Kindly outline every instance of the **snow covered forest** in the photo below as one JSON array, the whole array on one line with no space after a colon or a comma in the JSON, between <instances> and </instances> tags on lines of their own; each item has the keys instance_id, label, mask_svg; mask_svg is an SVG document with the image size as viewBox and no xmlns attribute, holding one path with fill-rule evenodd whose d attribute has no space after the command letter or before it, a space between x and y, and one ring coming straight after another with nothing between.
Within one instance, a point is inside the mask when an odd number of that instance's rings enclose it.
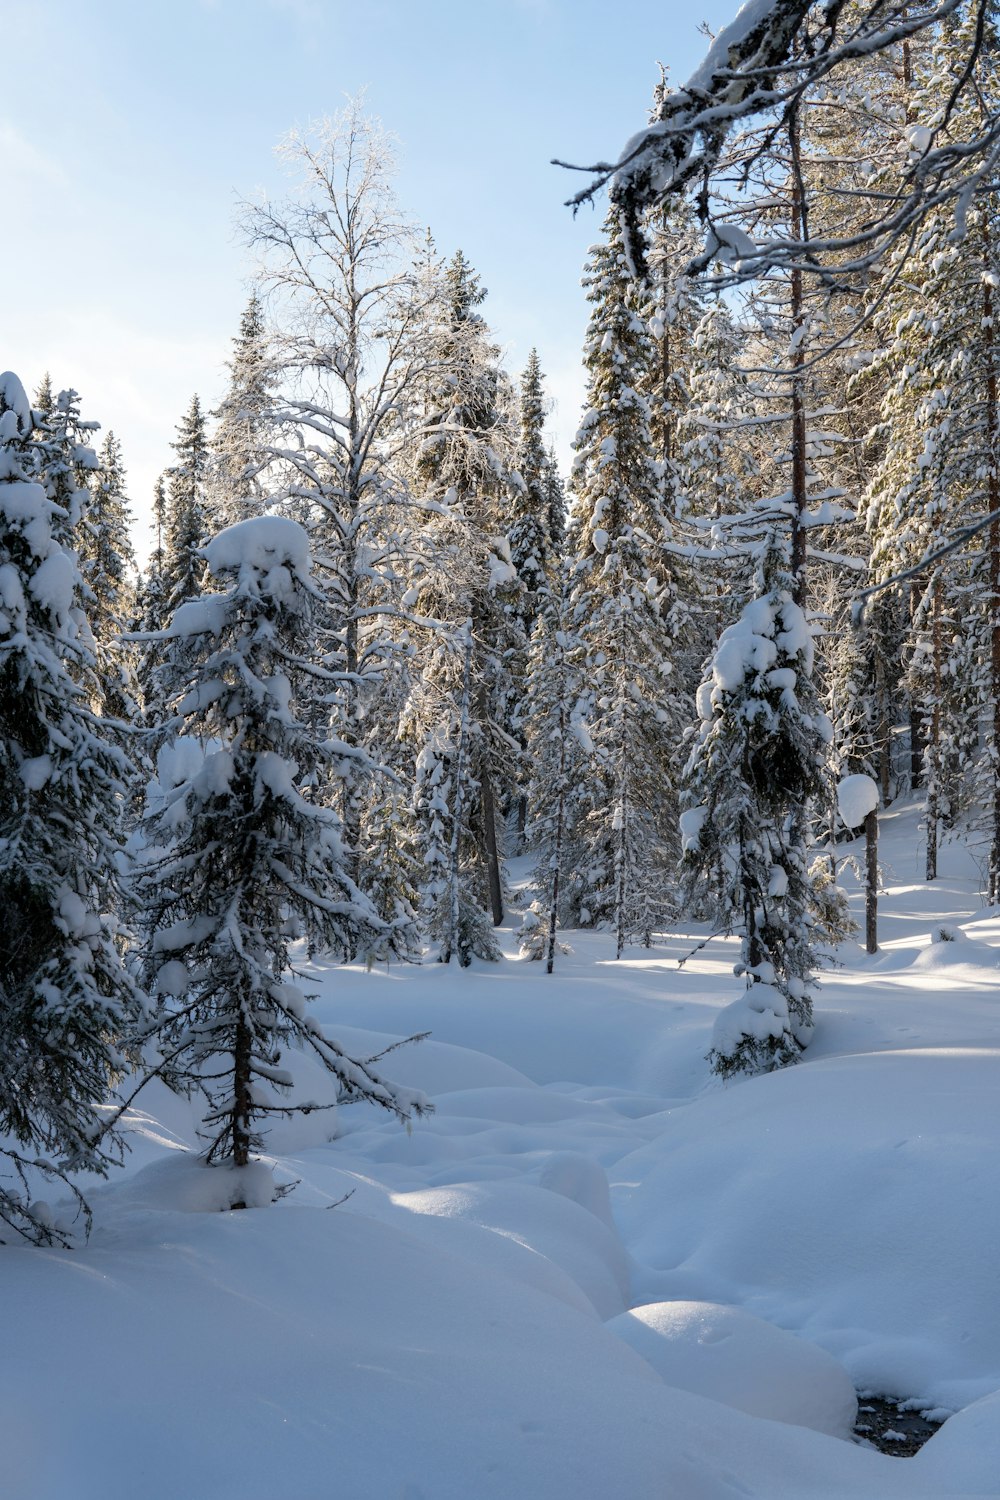
<instances>
[{"instance_id":1,"label":"snow covered forest","mask_svg":"<svg viewBox=\"0 0 1000 1500\"><path fill-rule=\"evenodd\" d=\"M478 269L400 210L392 141L361 99L282 143L287 193L243 202L238 227L256 274L215 409L191 396L154 492L152 537L136 536L127 460L100 392L61 388L72 370L0 375L0 1269L5 1337L0 1450L14 1496L317 1500L335 1492L412 1500L686 1500L1000 1495L1000 1323L993 1270L1000 1209L1000 320L1000 6L982 0L748 0L683 87L662 72L639 132L574 194L603 216L582 276L587 394L568 472L550 442L543 329L522 371L508 370Z\"/></svg>"}]
</instances>

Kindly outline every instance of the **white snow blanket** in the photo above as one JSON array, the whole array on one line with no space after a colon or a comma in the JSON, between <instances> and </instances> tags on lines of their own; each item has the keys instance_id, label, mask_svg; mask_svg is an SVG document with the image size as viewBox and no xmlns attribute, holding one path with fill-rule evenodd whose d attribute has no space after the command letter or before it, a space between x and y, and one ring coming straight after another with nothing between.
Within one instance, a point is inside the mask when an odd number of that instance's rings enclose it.
<instances>
[{"instance_id":1,"label":"white snow blanket","mask_svg":"<svg viewBox=\"0 0 1000 1500\"><path fill-rule=\"evenodd\" d=\"M68 1252L0 1247L0 1435L5 1493L40 1500L261 1500L383 1496L390 1500L746 1500L949 1500L996 1493L1000 1462L1000 1310L995 1287L1000 1215L1000 917L982 913L974 854L946 845L939 882L918 882L917 809L884 812L883 949L870 959L852 942L819 993L816 1036L800 1064L777 1074L720 1085L705 1065L715 1017L731 995L735 940L715 939L678 967L705 933L671 934L615 963L609 934L577 933L551 978L514 958L469 969L315 966L317 1018L355 1054L369 1057L397 1037L430 1027L432 1040L384 1059L388 1074L433 1096L437 1112L410 1132L361 1105L276 1125L271 1156L238 1186L258 1208L233 1212L233 1176L198 1164L195 1109L152 1084L129 1117L134 1152L112 1182L87 1184L96 1219L90 1242ZM846 1439L856 1386L955 1414L913 1460L892 1459ZM282 1060L311 1092L322 1084L294 1054ZM269 1206L272 1180L300 1185Z\"/></svg>"}]
</instances>

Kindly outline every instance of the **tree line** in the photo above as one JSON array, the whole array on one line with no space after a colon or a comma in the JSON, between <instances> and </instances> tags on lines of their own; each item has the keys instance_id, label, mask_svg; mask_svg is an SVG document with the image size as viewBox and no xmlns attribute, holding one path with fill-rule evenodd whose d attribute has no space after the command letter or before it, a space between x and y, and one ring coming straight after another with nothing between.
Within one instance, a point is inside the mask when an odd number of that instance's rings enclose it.
<instances>
[{"instance_id":1,"label":"tree line","mask_svg":"<svg viewBox=\"0 0 1000 1500\"><path fill-rule=\"evenodd\" d=\"M117 1080L154 1074L201 1099L207 1159L246 1167L272 1114L296 1109L284 1049L312 1049L346 1098L368 1098L407 1120L430 1105L384 1079L374 1059L349 1058L310 1019L293 944L351 961L498 959L510 855L533 857L533 902L521 918L522 952L554 969L562 927L606 929L616 954L681 921L741 935L738 998L720 1015L708 1057L722 1076L791 1063L809 1042L816 969L851 928L836 880L837 781L869 773L886 804L903 789L924 788L928 878L941 837L965 818L984 824L991 901L1000 882L1000 664L997 367L993 302L1000 279L995 194L942 195L877 259L854 253L874 212L939 142L981 141L995 117L996 41L980 45L980 6L952 7L940 22L847 58L718 143L704 192L611 207L587 263L586 405L566 479L546 442L544 374L536 351L514 383L482 312L485 288L461 251L446 259L398 210L387 138L357 105L282 148L294 184L286 199L246 205L242 225L260 272L233 346L227 395L213 414L192 398L154 497L152 555L135 575L125 463L113 433L96 454L75 393L0 383L0 774L2 778L0 994L9 1046L0 1068L0 1217L22 1237L68 1240L37 1193L36 1178L109 1168L121 1147ZM963 551L949 545L956 524L974 539Z\"/></svg>"}]
</instances>

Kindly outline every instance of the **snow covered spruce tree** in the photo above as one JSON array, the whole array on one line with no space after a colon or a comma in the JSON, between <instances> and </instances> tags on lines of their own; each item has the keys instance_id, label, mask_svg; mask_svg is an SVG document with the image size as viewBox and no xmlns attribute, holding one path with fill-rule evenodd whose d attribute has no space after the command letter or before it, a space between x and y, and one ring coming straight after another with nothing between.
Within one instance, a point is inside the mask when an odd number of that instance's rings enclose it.
<instances>
[{"instance_id":1,"label":"snow covered spruce tree","mask_svg":"<svg viewBox=\"0 0 1000 1500\"><path fill-rule=\"evenodd\" d=\"M163 628L168 615L166 604L165 542L167 531L167 504L166 475L160 475L154 485L151 526L153 546L144 571L140 576L136 587L134 628L146 636ZM144 639L135 643L136 659L136 678L144 723L148 725L154 722L159 708L156 674L161 652L159 643L154 640Z\"/></svg>"},{"instance_id":2,"label":"snow covered spruce tree","mask_svg":"<svg viewBox=\"0 0 1000 1500\"><path fill-rule=\"evenodd\" d=\"M553 505L553 485L559 481L552 471L552 460L544 445L545 406L541 367L536 349L531 350L520 383L520 432L514 459L519 485L515 486L513 498L513 519L508 532L511 562L522 588L514 604L521 624L506 670L516 683L527 683L529 646L537 617L548 606L559 561L557 550L563 527L558 505ZM513 698L512 727L524 748L528 707L520 692ZM524 840L527 803L524 784L528 764L522 760L522 782L516 801L516 820L519 842Z\"/></svg>"},{"instance_id":3,"label":"snow covered spruce tree","mask_svg":"<svg viewBox=\"0 0 1000 1500\"><path fill-rule=\"evenodd\" d=\"M505 791L516 787L519 749L513 724L518 685L514 672L525 656L519 609L520 589L503 532L517 481L513 473L514 434L498 365L499 352L478 309L486 295L479 278L461 251L446 266L435 315L433 361L424 385L417 430L420 439L410 484L425 521L413 537L408 570L412 585L406 596L428 624L413 669L413 686L401 729L414 750L417 772L414 804L417 845L429 871L438 864L442 836L448 846L446 887L434 873L424 884L422 905L426 931L444 960L456 952L464 965L474 955L493 960L500 954L490 929L503 919L504 883L500 821ZM451 892L457 881L462 919L456 935Z\"/></svg>"},{"instance_id":4,"label":"snow covered spruce tree","mask_svg":"<svg viewBox=\"0 0 1000 1500\"><path fill-rule=\"evenodd\" d=\"M405 1120L429 1108L421 1095L397 1088L348 1055L308 1017L289 954L290 932L297 929L326 951L347 955L369 952L378 941L380 921L347 872L339 816L303 796L301 787L322 762L337 761L338 746L315 739L298 718L298 693L323 681L324 671L308 661L313 610L322 598L311 578L308 536L288 517L264 516L227 527L203 549L209 573L226 588L181 606L162 637L174 645L180 680L172 705L175 729L186 734L161 750L159 788L144 822L151 852L137 879L137 891L148 916L146 970L151 991L169 996L151 1030L165 1059L161 1073L173 1086L202 1094L206 1107L203 1128L207 1161L245 1168L263 1140L262 1125L269 1117L311 1110L316 1104L291 1098L292 1075L282 1066L282 1049L291 1044L307 1051L337 1078L342 1098L371 1100ZM233 1179L233 1207L259 1200L253 1180Z\"/></svg>"},{"instance_id":5,"label":"snow covered spruce tree","mask_svg":"<svg viewBox=\"0 0 1000 1500\"><path fill-rule=\"evenodd\" d=\"M671 528L662 508L661 470L652 455L649 403L641 393L653 351L637 287L624 256L615 214L607 220L607 240L594 248L585 280L592 309L587 339L588 405L576 442L570 536L575 555L570 582L570 621L587 689L592 754L578 798L573 836L578 861L570 885L573 913L580 923L606 925L615 929L618 956L631 937L649 940L653 927L669 908L666 873L677 856L675 765L686 711L681 689L672 672L683 613L664 549Z\"/></svg>"},{"instance_id":6,"label":"snow covered spruce tree","mask_svg":"<svg viewBox=\"0 0 1000 1500\"><path fill-rule=\"evenodd\" d=\"M254 292L242 316L239 333L233 341L233 354L228 366L231 375L226 396L213 414L218 421L211 443L211 462L208 486L211 495L212 529L218 529L266 510L268 498L262 477L269 460L268 448L273 436L274 389L275 377L270 358L262 302Z\"/></svg>"},{"instance_id":7,"label":"snow covered spruce tree","mask_svg":"<svg viewBox=\"0 0 1000 1500\"><path fill-rule=\"evenodd\" d=\"M82 584L73 554L60 544L69 520L33 476L41 459L32 442L33 413L19 380L9 373L0 377L0 911L0 1209L0 1219L16 1237L37 1243L69 1244L70 1232L38 1197L40 1179L61 1179L88 1212L69 1175L83 1170L103 1174L121 1155L121 1138L103 1131L101 1111L124 1068L123 1037L134 1030L142 1005L119 957L114 910L119 903L116 859L126 762L87 705L96 666L79 606Z\"/></svg>"},{"instance_id":8,"label":"snow covered spruce tree","mask_svg":"<svg viewBox=\"0 0 1000 1500\"><path fill-rule=\"evenodd\" d=\"M701 721L685 772L687 811L682 815L683 875L688 903L708 914L723 930L739 932L743 942L737 973L747 981L745 995L718 1016L709 1059L720 1075L767 1072L797 1059L813 1032L812 988L820 953L812 908L818 896L807 866L804 833L809 804L819 794L829 727L812 686L813 638L803 612L796 603L786 540L772 534L760 551L755 597L721 636L697 702Z\"/></svg>"},{"instance_id":9,"label":"snow covered spruce tree","mask_svg":"<svg viewBox=\"0 0 1000 1500\"><path fill-rule=\"evenodd\" d=\"M172 611L185 601L196 597L200 593L204 578L204 566L200 551L208 529L206 490L210 471L210 454L206 418L196 393L176 430L176 441L172 444L177 460L166 472L168 483L167 522L165 540L164 576L167 607Z\"/></svg>"},{"instance_id":10,"label":"snow covered spruce tree","mask_svg":"<svg viewBox=\"0 0 1000 1500\"><path fill-rule=\"evenodd\" d=\"M80 533L80 567L90 595L89 617L93 634L102 711L109 716L131 724L139 717L138 690L133 647L123 644L120 637L133 624L136 600L132 576L136 562L131 540L132 513L127 491L121 446L114 433L109 431L98 455L98 468L89 485L89 498Z\"/></svg>"},{"instance_id":11,"label":"snow covered spruce tree","mask_svg":"<svg viewBox=\"0 0 1000 1500\"><path fill-rule=\"evenodd\" d=\"M453 957L466 968L475 956L494 962L501 956L487 907L491 900L489 850L477 835L483 808L474 764L480 727L473 716L477 694L476 659L483 646L475 640L472 619L467 619L462 630L436 633L433 650L425 656L421 682L413 694L404 719L404 732L421 732L415 766L413 812L417 824L416 847L423 868L420 889L420 920L438 960L448 965Z\"/></svg>"},{"instance_id":12,"label":"snow covered spruce tree","mask_svg":"<svg viewBox=\"0 0 1000 1500\"><path fill-rule=\"evenodd\" d=\"M740 355L746 343L747 329L738 327L724 299L709 300L691 334L687 365L687 400L676 419L681 488L697 561L690 566L697 579L689 579L692 621L691 653L697 660L694 688L703 664L725 626L731 623L749 594L750 563L737 539L730 537L727 522L748 513L759 494L759 466L754 449L758 440L755 417L756 397L749 378L740 368Z\"/></svg>"},{"instance_id":13,"label":"snow covered spruce tree","mask_svg":"<svg viewBox=\"0 0 1000 1500\"><path fill-rule=\"evenodd\" d=\"M156 606L162 610L156 629L184 602L198 597L205 582L205 569L201 549L209 532L207 487L210 473L210 453L206 417L196 393L176 430L176 439L172 444L177 461L165 471L167 497L162 560ZM144 663L141 677L147 719L153 724L160 722L173 689L176 672L172 642L167 642L155 660Z\"/></svg>"},{"instance_id":14,"label":"snow covered spruce tree","mask_svg":"<svg viewBox=\"0 0 1000 1500\"><path fill-rule=\"evenodd\" d=\"M651 218L646 230L650 248L647 257L651 286L649 330L654 342L653 356L648 366L645 393L649 402L653 453L660 464L664 513L676 520L687 506L682 459L683 420L690 400L690 383L702 294L698 282L685 272L701 237L685 204L670 204Z\"/></svg>"},{"instance_id":15,"label":"snow covered spruce tree","mask_svg":"<svg viewBox=\"0 0 1000 1500\"><path fill-rule=\"evenodd\" d=\"M537 351L532 349L521 378L520 393L520 433L513 461L523 486L514 489L513 518L508 534L512 563L523 586L520 609L526 639L530 637L542 597L548 594L556 562L555 549L558 538L552 534L550 459L544 444L545 407L542 371Z\"/></svg>"}]
</instances>

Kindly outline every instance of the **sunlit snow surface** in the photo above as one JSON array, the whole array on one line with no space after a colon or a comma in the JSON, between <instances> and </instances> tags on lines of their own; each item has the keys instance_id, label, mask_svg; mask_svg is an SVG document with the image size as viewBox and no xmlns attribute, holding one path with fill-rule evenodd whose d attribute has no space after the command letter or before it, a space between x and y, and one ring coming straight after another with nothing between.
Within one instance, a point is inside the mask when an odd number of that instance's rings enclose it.
<instances>
[{"instance_id":1,"label":"sunlit snow surface","mask_svg":"<svg viewBox=\"0 0 1000 1500\"><path fill-rule=\"evenodd\" d=\"M385 1059L390 1076L431 1094L437 1112L409 1133L360 1105L275 1126L275 1177L300 1186L272 1208L232 1212L233 1176L198 1167L191 1110L154 1085L137 1101L131 1162L116 1181L90 1190L96 1223L89 1245L74 1251L0 1250L4 1357L0 1365L0 1437L5 1493L40 1500L323 1500L334 1495L393 1500L825 1500L837 1496L884 1500L997 1494L1000 1483L1000 1301L996 1289L1000 1202L1000 917L980 910L973 856L953 845L943 851L941 881L924 887L914 810L882 817L881 951L871 959L849 944L819 995L817 1033L803 1064L779 1074L721 1086L704 1065L716 1013L736 997L735 944L717 939L677 968L702 935L669 938L616 964L608 935L578 933L550 979L539 964L364 971L319 965L316 1015L356 1055L371 1055L396 1036L431 1028L433 1040ZM913 1459L892 1459L845 1441L851 1383L958 1413ZM327 1080L303 1060L285 1059L309 1097L329 1102ZM239 1188L259 1202L261 1171Z\"/></svg>"}]
</instances>

